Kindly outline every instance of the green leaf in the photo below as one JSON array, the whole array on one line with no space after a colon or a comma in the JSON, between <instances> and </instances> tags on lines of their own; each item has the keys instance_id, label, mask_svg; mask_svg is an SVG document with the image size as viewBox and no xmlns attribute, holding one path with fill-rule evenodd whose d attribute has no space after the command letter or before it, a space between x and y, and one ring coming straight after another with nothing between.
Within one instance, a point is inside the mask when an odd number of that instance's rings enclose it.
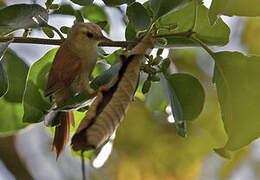
<instances>
[{"instance_id":1,"label":"green leaf","mask_svg":"<svg viewBox=\"0 0 260 180\"><path fill-rule=\"evenodd\" d=\"M74 3L82 6L86 6L92 4L94 0L70 0Z\"/></svg>"},{"instance_id":2,"label":"green leaf","mask_svg":"<svg viewBox=\"0 0 260 180\"><path fill-rule=\"evenodd\" d=\"M119 60L119 56L123 54L125 51L123 49L119 49L115 51L109 55L104 57L107 62L112 65L118 62Z\"/></svg>"},{"instance_id":3,"label":"green leaf","mask_svg":"<svg viewBox=\"0 0 260 180\"><path fill-rule=\"evenodd\" d=\"M170 12L171 11L175 10L179 8L187 3L191 1L192 0L173 0L175 1L171 0L151 0L150 5L154 13L154 15L157 19L158 18Z\"/></svg>"},{"instance_id":4,"label":"green leaf","mask_svg":"<svg viewBox=\"0 0 260 180\"><path fill-rule=\"evenodd\" d=\"M243 45L245 45L248 51L246 51L250 54L260 55L260 43L259 45L260 37L259 33L260 25L260 18L246 18L248 19L244 22L244 26L242 36L242 41Z\"/></svg>"},{"instance_id":5,"label":"green leaf","mask_svg":"<svg viewBox=\"0 0 260 180\"><path fill-rule=\"evenodd\" d=\"M203 88L199 81L194 77L188 74L181 73L177 73L168 76L166 78L168 86L168 92L170 97L172 110L176 123L178 129L179 124L180 126L179 130L177 129L179 133L181 136L185 136L185 121L188 120L193 120L198 117L202 110L204 105L205 97L204 89Z\"/></svg>"},{"instance_id":6,"label":"green leaf","mask_svg":"<svg viewBox=\"0 0 260 180\"><path fill-rule=\"evenodd\" d=\"M199 5L198 9L198 13L195 27L193 31L195 32L193 35L208 45L219 45L223 46L229 42L230 29L223 21L220 17L213 26L211 25L208 18L208 10L204 5ZM186 32L192 29L194 23L195 13L195 4L196 3L192 2L180 10L170 13L163 17L156 23L156 27L158 27L159 31L158 35L173 34L179 33ZM198 46L188 38L182 37L172 37L167 39L167 47L193 46ZM177 29L176 27L177 24Z\"/></svg>"},{"instance_id":7,"label":"green leaf","mask_svg":"<svg viewBox=\"0 0 260 180\"><path fill-rule=\"evenodd\" d=\"M0 9L4 8L5 6L6 8L6 4L4 2L0 1Z\"/></svg>"},{"instance_id":8,"label":"green leaf","mask_svg":"<svg viewBox=\"0 0 260 180\"><path fill-rule=\"evenodd\" d=\"M58 8L60 7L59 4L52 4L49 8L49 9L54 10L60 9Z\"/></svg>"},{"instance_id":9,"label":"green leaf","mask_svg":"<svg viewBox=\"0 0 260 180\"><path fill-rule=\"evenodd\" d=\"M0 62L0 97L1 97L7 93L8 87L8 79L6 69L5 61L3 60L1 61Z\"/></svg>"},{"instance_id":10,"label":"green leaf","mask_svg":"<svg viewBox=\"0 0 260 180\"><path fill-rule=\"evenodd\" d=\"M218 53L214 53L213 57L216 63L215 68L215 78L219 102L221 107L222 117L224 124L225 129L227 134L229 138L225 146L225 149L233 151L245 146L260 136L260 120L259 122L260 113L259 109L260 105L260 85L259 81L260 73L260 56L246 56L239 52L220 52Z\"/></svg>"},{"instance_id":11,"label":"green leaf","mask_svg":"<svg viewBox=\"0 0 260 180\"><path fill-rule=\"evenodd\" d=\"M127 7L127 11L126 13L128 17L129 21L133 23L137 31L139 31L146 30L149 26L151 22L151 20L146 9L141 3L135 2L133 3Z\"/></svg>"},{"instance_id":12,"label":"green leaf","mask_svg":"<svg viewBox=\"0 0 260 180\"><path fill-rule=\"evenodd\" d=\"M47 75L50 69L53 60L57 51L57 48L56 48L49 51L41 58L32 64L29 71L26 83L26 86L24 94L23 102L24 114L23 118L23 122L36 123L42 121L45 114L51 107L51 105L47 97L46 99L43 95L47 80Z\"/></svg>"},{"instance_id":13,"label":"green leaf","mask_svg":"<svg viewBox=\"0 0 260 180\"><path fill-rule=\"evenodd\" d=\"M48 21L48 16L47 12L44 8L37 4L15 4L17 5L12 5L0 10L0 28L3 29L18 29L35 28L42 27L46 25Z\"/></svg>"},{"instance_id":14,"label":"green leaf","mask_svg":"<svg viewBox=\"0 0 260 180\"><path fill-rule=\"evenodd\" d=\"M22 101L24 86L25 88L25 82L28 71L28 65L26 65L23 61L23 60L16 56L16 54L11 52L7 52L5 55L7 67L7 73L8 77L9 85L8 93L3 97L6 101L14 103L19 103Z\"/></svg>"},{"instance_id":15,"label":"green leaf","mask_svg":"<svg viewBox=\"0 0 260 180\"><path fill-rule=\"evenodd\" d=\"M127 41L132 40L134 40L136 37L136 33L137 33L135 29L135 25L134 27L133 23L129 22L128 23L126 27L125 34L125 38Z\"/></svg>"},{"instance_id":16,"label":"green leaf","mask_svg":"<svg viewBox=\"0 0 260 180\"><path fill-rule=\"evenodd\" d=\"M62 4L58 10L53 11L52 15L53 14L59 14L66 15L70 15L74 16L75 11L71 4Z\"/></svg>"},{"instance_id":17,"label":"green leaf","mask_svg":"<svg viewBox=\"0 0 260 180\"><path fill-rule=\"evenodd\" d=\"M214 149L215 153L222 157L227 159L231 159L232 157L232 153L224 148L217 148L219 149Z\"/></svg>"},{"instance_id":18,"label":"green leaf","mask_svg":"<svg viewBox=\"0 0 260 180\"><path fill-rule=\"evenodd\" d=\"M54 33L52 29L48 27L43 27L42 29L45 34L50 38L53 38L54 37Z\"/></svg>"},{"instance_id":19,"label":"green leaf","mask_svg":"<svg viewBox=\"0 0 260 180\"><path fill-rule=\"evenodd\" d=\"M217 19L217 15L237 16L260 16L260 11L259 0L252 0L248 1L242 0L212 0L212 1L209 13L210 22L213 24Z\"/></svg>"},{"instance_id":20,"label":"green leaf","mask_svg":"<svg viewBox=\"0 0 260 180\"><path fill-rule=\"evenodd\" d=\"M7 41L9 42L1 43L0 44L0 97L2 97L5 93L6 95L6 93L8 89L8 79L6 69L6 64L2 59L7 48L12 41Z\"/></svg>"},{"instance_id":21,"label":"green leaf","mask_svg":"<svg viewBox=\"0 0 260 180\"><path fill-rule=\"evenodd\" d=\"M171 74L168 78L167 76L168 85L170 92L172 95L171 99L174 101L178 101L180 105L179 107L174 107L172 108L176 109L175 117L180 120L193 120L197 118L201 112L203 108L205 97L204 89L203 88L198 79L188 74L181 73ZM175 104L178 102L173 102Z\"/></svg>"},{"instance_id":22,"label":"green leaf","mask_svg":"<svg viewBox=\"0 0 260 180\"><path fill-rule=\"evenodd\" d=\"M130 4L136 0L103 0L104 3L108 6L118 6L126 3L129 4Z\"/></svg>"},{"instance_id":23,"label":"green leaf","mask_svg":"<svg viewBox=\"0 0 260 180\"><path fill-rule=\"evenodd\" d=\"M4 43L0 43L0 62L2 58L3 57L5 52L6 52L7 48L9 45L13 40L11 40L9 41Z\"/></svg>"},{"instance_id":24,"label":"green leaf","mask_svg":"<svg viewBox=\"0 0 260 180\"><path fill-rule=\"evenodd\" d=\"M70 28L66 26L62 26L60 29L61 32L65 34L68 34Z\"/></svg>"},{"instance_id":25,"label":"green leaf","mask_svg":"<svg viewBox=\"0 0 260 180\"><path fill-rule=\"evenodd\" d=\"M111 32L110 31L110 25L108 17L105 11L104 12L104 8L94 4L88 6L86 6L81 9L82 15L83 13L84 18L88 19L91 22L96 23L103 22L107 22L104 28L101 28L107 33Z\"/></svg>"},{"instance_id":26,"label":"green leaf","mask_svg":"<svg viewBox=\"0 0 260 180\"><path fill-rule=\"evenodd\" d=\"M45 3L46 7L49 8L52 4L54 0L47 0Z\"/></svg>"},{"instance_id":27,"label":"green leaf","mask_svg":"<svg viewBox=\"0 0 260 180\"><path fill-rule=\"evenodd\" d=\"M85 21L84 20L84 19L80 10L76 10L74 14L74 15L76 18L76 22L80 23Z\"/></svg>"},{"instance_id":28,"label":"green leaf","mask_svg":"<svg viewBox=\"0 0 260 180\"><path fill-rule=\"evenodd\" d=\"M4 58L6 63L6 67L7 73L9 80L9 89L7 93L0 100L0 134L12 133L24 127L28 124L22 123L22 119L23 111L21 102L22 100L25 85L26 77L28 71L28 67L23 61L23 60L16 56L17 55L10 51L7 51L5 56Z\"/></svg>"}]
</instances>

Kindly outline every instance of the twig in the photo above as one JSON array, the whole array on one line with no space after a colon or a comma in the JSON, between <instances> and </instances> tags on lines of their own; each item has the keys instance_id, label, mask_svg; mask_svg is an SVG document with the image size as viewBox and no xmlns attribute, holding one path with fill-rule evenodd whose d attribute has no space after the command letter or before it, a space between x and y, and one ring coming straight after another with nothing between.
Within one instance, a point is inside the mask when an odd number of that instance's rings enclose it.
<instances>
[{"instance_id":1,"label":"twig","mask_svg":"<svg viewBox=\"0 0 260 180\"><path fill-rule=\"evenodd\" d=\"M62 44L64 40L58 39L49 39L37 38L33 38L15 37L0 37L0 42L6 42L11 40L12 38L13 40L12 44L13 43L26 43L37 44L54 45L60 45ZM111 42L103 42L99 43L99 46L116 47L128 47L130 45L135 45L139 42L135 41L115 41Z\"/></svg>"},{"instance_id":2,"label":"twig","mask_svg":"<svg viewBox=\"0 0 260 180\"><path fill-rule=\"evenodd\" d=\"M84 151L81 151L81 164L82 174L82 178L83 180L87 180L86 177L85 166L84 155Z\"/></svg>"},{"instance_id":3,"label":"twig","mask_svg":"<svg viewBox=\"0 0 260 180\"><path fill-rule=\"evenodd\" d=\"M0 37L0 43L2 42L6 42L12 40L13 40L12 43L26 43L35 44L54 45L60 45L65 41L61 39L45 39L41 38L15 37ZM114 41L112 42L103 42L99 43L99 46L114 47L125 47L133 46L137 45L138 41ZM190 31L178 33L169 34L165 34L157 35L153 36L154 39L160 38L175 37L190 37L193 33L191 30Z\"/></svg>"}]
</instances>

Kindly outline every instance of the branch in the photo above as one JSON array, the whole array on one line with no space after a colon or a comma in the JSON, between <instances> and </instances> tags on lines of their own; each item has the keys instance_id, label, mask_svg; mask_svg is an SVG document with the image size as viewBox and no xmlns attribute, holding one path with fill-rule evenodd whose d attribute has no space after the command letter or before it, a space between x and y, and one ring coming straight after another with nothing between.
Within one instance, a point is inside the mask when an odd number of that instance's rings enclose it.
<instances>
[{"instance_id":1,"label":"branch","mask_svg":"<svg viewBox=\"0 0 260 180\"><path fill-rule=\"evenodd\" d=\"M61 45L64 41L65 40L57 39L51 39L33 38L15 37L0 37L0 42L6 42L12 40L14 41L11 43L27 43L36 44L53 45ZM112 42L103 42L99 44L99 46L116 47L128 47L129 45L132 46L136 45L139 42L135 41L114 41Z\"/></svg>"},{"instance_id":2,"label":"branch","mask_svg":"<svg viewBox=\"0 0 260 180\"><path fill-rule=\"evenodd\" d=\"M65 38L64 40L60 39L45 39L41 38L15 37L0 37L0 43L2 42L6 42L12 40L13 40L12 43L26 43L35 44L54 45L60 45L64 42ZM137 45L138 41L114 41L112 42L103 42L99 43L99 46L112 47L125 47L133 46ZM160 38L175 37L190 37L194 32L193 33L191 29L190 31L178 33L169 34L165 34L157 35L153 36L154 39Z\"/></svg>"}]
</instances>

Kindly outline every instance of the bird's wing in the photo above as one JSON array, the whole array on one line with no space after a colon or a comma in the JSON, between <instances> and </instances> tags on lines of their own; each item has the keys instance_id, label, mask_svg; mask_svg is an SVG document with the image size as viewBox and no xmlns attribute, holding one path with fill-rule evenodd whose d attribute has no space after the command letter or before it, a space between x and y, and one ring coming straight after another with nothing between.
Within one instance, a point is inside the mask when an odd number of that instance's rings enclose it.
<instances>
[{"instance_id":1,"label":"bird's wing","mask_svg":"<svg viewBox=\"0 0 260 180\"><path fill-rule=\"evenodd\" d=\"M80 72L81 66L81 59L67 50L62 46L61 46L58 51L54 59L51 69L49 73L47 84L44 94L44 96L49 96L56 92L64 89L71 85L71 84L75 78Z\"/></svg>"}]
</instances>

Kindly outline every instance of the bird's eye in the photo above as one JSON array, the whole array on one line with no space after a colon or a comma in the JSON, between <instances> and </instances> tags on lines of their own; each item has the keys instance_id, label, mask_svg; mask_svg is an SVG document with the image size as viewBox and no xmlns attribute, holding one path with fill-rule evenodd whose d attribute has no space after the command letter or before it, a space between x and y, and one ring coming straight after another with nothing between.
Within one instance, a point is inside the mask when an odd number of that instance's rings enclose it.
<instances>
[{"instance_id":1,"label":"bird's eye","mask_svg":"<svg viewBox=\"0 0 260 180\"><path fill-rule=\"evenodd\" d=\"M92 38L93 36L93 34L89 32L86 33L86 34L88 38Z\"/></svg>"}]
</instances>

